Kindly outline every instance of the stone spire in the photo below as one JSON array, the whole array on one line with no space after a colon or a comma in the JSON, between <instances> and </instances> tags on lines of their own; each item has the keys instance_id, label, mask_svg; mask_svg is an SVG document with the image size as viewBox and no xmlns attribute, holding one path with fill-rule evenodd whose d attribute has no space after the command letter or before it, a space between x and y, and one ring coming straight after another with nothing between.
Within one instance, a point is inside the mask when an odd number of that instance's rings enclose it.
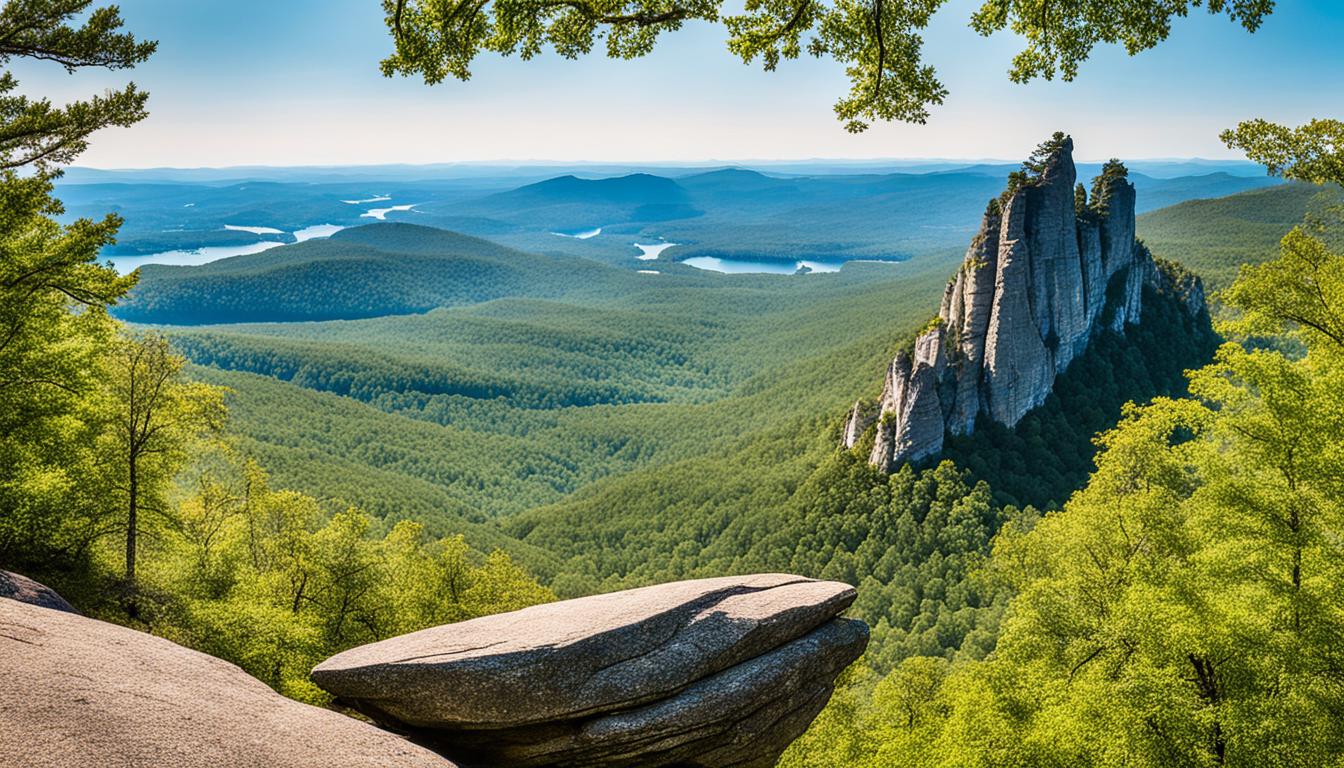
<instances>
[{"instance_id":1,"label":"stone spire","mask_svg":"<svg viewBox=\"0 0 1344 768\"><path fill-rule=\"evenodd\" d=\"M913 350L900 352L890 365L876 414L878 428L870 461L888 472L903 463L940 454L945 433L970 434L981 416L1010 427L1047 399L1057 375L1086 350L1092 339L1108 329L1119 332L1140 320L1144 287L1155 283L1159 275L1148 251L1135 240L1135 191L1119 161L1109 162L1093 184L1090 203L1085 192L1077 193L1072 139L1059 134L1041 146L1001 198L991 201L963 262L945 289L936 322L916 339ZM875 418L857 402L846 423L844 443L851 448Z\"/></svg>"}]
</instances>

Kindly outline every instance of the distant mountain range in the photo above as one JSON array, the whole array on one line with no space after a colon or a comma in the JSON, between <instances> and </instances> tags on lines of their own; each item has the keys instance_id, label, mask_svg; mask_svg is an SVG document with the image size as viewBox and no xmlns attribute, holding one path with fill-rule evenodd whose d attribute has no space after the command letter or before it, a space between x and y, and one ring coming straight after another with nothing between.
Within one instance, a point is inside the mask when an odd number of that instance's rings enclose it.
<instances>
[{"instance_id":1,"label":"distant mountain range","mask_svg":"<svg viewBox=\"0 0 1344 768\"><path fill-rule=\"evenodd\" d=\"M381 219L426 225L483 238L523 251L582 257L628 268L645 268L635 243L676 243L659 260L683 261L695 257L777 262L789 268L799 260L838 262L859 259L894 261L963 248L986 201L997 194L1013 165L984 164L949 170L922 164L921 172L839 173L837 165L815 175L790 175L778 168L661 169L659 174L640 172L593 178L571 173L543 178L451 175L413 182L389 178L349 180L196 182L178 181L109 181L153 172L98 172L99 183L71 183L90 174L72 174L58 188L69 218L117 213L126 221L107 255L128 257L207 247L246 247L264 243L292 243L305 228L317 225L350 227ZM1139 214L1192 199L1216 198L1279 183L1265 175L1244 176L1245 165L1176 161L1149 165L1154 174L1191 169L1209 172L1171 177L1131 170ZM1078 170L1082 178L1100 169L1083 163Z\"/></svg>"},{"instance_id":2,"label":"distant mountain range","mask_svg":"<svg viewBox=\"0 0 1344 768\"><path fill-rule=\"evenodd\" d=\"M220 184L247 181L270 181L294 183L361 183L373 180L398 182L452 179L512 179L517 183L569 175L591 178L613 177L641 173L675 178L728 168L752 169L775 175L841 175L903 173L980 172L1003 176L1018 166L1014 162L987 160L927 159L813 159L687 163L576 163L535 161L420 164L389 164L358 166L239 166L211 168L100 169L76 166L67 169L63 181L70 184L107 183L156 183ZM1247 161L1191 158L1127 161L1133 171L1158 178L1166 178L1222 172L1237 176L1264 176L1264 167ZM1079 163L1080 173L1094 174L1101 163Z\"/></svg>"}]
</instances>

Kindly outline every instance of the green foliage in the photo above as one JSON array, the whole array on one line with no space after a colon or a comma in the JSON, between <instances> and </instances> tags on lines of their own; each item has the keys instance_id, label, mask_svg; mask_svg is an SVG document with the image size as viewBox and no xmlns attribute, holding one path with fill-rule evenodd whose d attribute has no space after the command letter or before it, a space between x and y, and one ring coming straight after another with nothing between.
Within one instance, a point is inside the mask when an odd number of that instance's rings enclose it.
<instances>
[{"instance_id":1,"label":"green foliage","mask_svg":"<svg viewBox=\"0 0 1344 768\"><path fill-rule=\"evenodd\" d=\"M167 516L168 524L147 543L133 624L237 664L284 694L321 704L328 697L306 681L309 670L327 656L353 646L427 627L547 601L554 598L500 551L482 558L459 536L432 538L421 524L405 521L386 528L355 508L327 514L315 499L291 491L273 490L264 472L253 462L238 463L227 453L208 454L183 476L179 503ZM98 598L95 583L75 586L84 606L105 619L127 622L123 604Z\"/></svg>"},{"instance_id":2,"label":"green foliage","mask_svg":"<svg viewBox=\"0 0 1344 768\"><path fill-rule=\"evenodd\" d=\"M932 67L922 62L922 33L946 0L877 0L873 3L850 0L747 0L740 14L724 15L720 0L481 0L475 4L447 0L384 0L383 5L396 50L381 63L384 75L418 75L432 85L450 77L468 80L472 61L483 51L532 59L549 46L568 59L591 53L597 40L604 40L608 57L630 59L650 53L660 33L676 31L689 21L724 22L729 51L748 64L759 57L767 71L774 71L781 59L797 59L805 52L843 64L851 84L850 93L835 104L835 113L851 132L864 131L873 119L924 123L930 107L942 103L947 93ZM1205 5L1210 13L1225 14L1252 33L1273 9L1272 0L1122 0L1097 0L1059 5L1043 0L987 0L972 17L971 26L985 37L1007 29L1027 40L1027 48L1014 58L1010 77L1018 83L1038 77L1072 80L1096 44L1122 43L1131 55L1156 46L1169 34L1172 17L1185 17L1191 7Z\"/></svg>"},{"instance_id":3,"label":"green foliage","mask_svg":"<svg viewBox=\"0 0 1344 768\"><path fill-rule=\"evenodd\" d=\"M163 497L166 487L201 439L221 432L225 416L223 391L205 384L186 380L182 371L185 360L171 351L168 341L158 334L125 335L109 345L103 378L108 414L105 430L97 442L101 466L112 471L112 486L123 495L125 546L125 580L134 583L137 561L137 543L148 514L166 515Z\"/></svg>"},{"instance_id":4,"label":"green foliage","mask_svg":"<svg viewBox=\"0 0 1344 768\"><path fill-rule=\"evenodd\" d=\"M1122 162L1113 158L1103 165L1101 173L1094 178L1092 185L1092 199L1090 205L1091 212L1100 218L1107 215L1111 195L1117 182L1124 182L1128 177L1128 170Z\"/></svg>"},{"instance_id":5,"label":"green foliage","mask_svg":"<svg viewBox=\"0 0 1344 768\"><path fill-rule=\"evenodd\" d=\"M1344 184L1344 122L1327 119L1315 119L1297 128L1290 128L1259 119L1243 121L1235 128L1223 132L1220 137L1230 147L1244 150L1249 159L1265 165L1271 174L1291 179L1319 184Z\"/></svg>"},{"instance_id":6,"label":"green foliage","mask_svg":"<svg viewBox=\"0 0 1344 768\"><path fill-rule=\"evenodd\" d=\"M123 332L106 312L136 281L97 263L99 249L112 243L119 219L56 221L62 206L50 197L54 165L72 160L95 129L140 120L145 96L133 87L57 110L46 101L7 96L17 85L7 72L0 76L0 501L0 564L52 583L89 614L145 629L235 662L288 695L320 703L326 698L306 680L313 664L341 648L422 627L542 602L553 597L501 552L481 558L460 538L430 538L418 524L404 522L385 531L357 509L328 512L311 496L272 489L256 464L241 463L198 438L215 436L224 419L223 390L184 378L184 361L160 334ZM86 66L129 67L149 56L154 47L121 33L115 8L89 10L89 1L11 0L0 9L0 63L19 56L54 61L71 70ZM84 19L76 28L65 23L77 15Z\"/></svg>"},{"instance_id":7,"label":"green foliage","mask_svg":"<svg viewBox=\"0 0 1344 768\"><path fill-rule=\"evenodd\" d=\"M1274 8L1273 0L1088 0L1060 5L1047 0L997 0L984 3L972 18L971 27L985 36L1007 29L1027 40L1027 47L1013 58L1010 76L1014 82L1023 83L1036 78L1052 79L1058 72L1064 81L1072 81L1094 48L1101 44L1122 44L1129 55L1153 48L1165 40L1170 32L1172 19L1187 16L1191 7L1205 6L1210 14L1224 14L1253 33Z\"/></svg>"},{"instance_id":8,"label":"green foliage","mask_svg":"<svg viewBox=\"0 0 1344 768\"><path fill-rule=\"evenodd\" d=\"M909 658L878 684L859 679L785 759L839 765L1263 766L1268 765L1340 765L1344 755L1338 713L1344 701L1336 657L1344 631L1344 557L1337 546L1344 519L1340 482L1344 439L1337 394L1344 381L1344 342L1332 320L1341 308L1341 256L1330 248L1329 233L1303 227L1284 239L1279 259L1246 269L1225 297L1240 318L1229 331L1289 334L1298 345L1293 354L1227 342L1210 365L1189 373L1191 398L1128 407L1118 426L1098 438L1097 470L1064 507L1029 526L1005 526L995 540L989 569L1013 591L996 646L982 661Z\"/></svg>"},{"instance_id":9,"label":"green foliage","mask_svg":"<svg viewBox=\"0 0 1344 768\"><path fill-rule=\"evenodd\" d=\"M120 32L121 22L116 6L89 9L93 0L8 0L0 11L0 65L7 65L14 57L54 62L70 72L89 67L116 69L131 68L147 59L155 51L156 43L136 40L132 35ZM33 100L15 92L20 84L10 71L0 72L0 169L11 170L28 166L48 175L58 166L70 162L86 149L89 134L108 126L129 126L145 118L146 93L139 91L133 83L122 89L56 108L46 99ZM70 20L81 17L82 23L72 27Z\"/></svg>"},{"instance_id":10,"label":"green foliage","mask_svg":"<svg viewBox=\"0 0 1344 768\"><path fill-rule=\"evenodd\" d=\"M1063 132L1055 131L1051 137L1037 146L1027 160L1023 162L1022 169L1032 180L1039 179L1050 164L1064 148L1069 139Z\"/></svg>"},{"instance_id":11,"label":"green foliage","mask_svg":"<svg viewBox=\"0 0 1344 768\"><path fill-rule=\"evenodd\" d=\"M1304 344L1319 346L1326 343L1344 345L1344 323L1337 310L1344 305L1344 263L1324 238L1331 234L1317 226L1307 224L1295 228L1284 237L1279 258L1264 264L1243 266L1237 282L1227 291L1226 301L1243 313L1228 327L1243 336L1291 334Z\"/></svg>"},{"instance_id":12,"label":"green foliage","mask_svg":"<svg viewBox=\"0 0 1344 768\"><path fill-rule=\"evenodd\" d=\"M135 283L96 263L99 249L112 242L119 220L110 215L97 222L82 218L63 226L53 220L63 209L50 195L56 164L69 161L84 148L87 135L104 126L129 124L141 118L143 98L132 86L121 92L55 109L48 101L10 95L18 83L9 71L0 74L0 561L79 564L89 545L101 535L108 514L102 502L109 482L93 444L102 431L103 415L97 404L104 345L111 341L115 328L105 311ZM119 33L116 9L95 9L75 28L66 22L87 10L90 3L13 0L0 9L0 65L17 58L54 61L70 71L89 66L123 68L142 61L154 47Z\"/></svg>"}]
</instances>

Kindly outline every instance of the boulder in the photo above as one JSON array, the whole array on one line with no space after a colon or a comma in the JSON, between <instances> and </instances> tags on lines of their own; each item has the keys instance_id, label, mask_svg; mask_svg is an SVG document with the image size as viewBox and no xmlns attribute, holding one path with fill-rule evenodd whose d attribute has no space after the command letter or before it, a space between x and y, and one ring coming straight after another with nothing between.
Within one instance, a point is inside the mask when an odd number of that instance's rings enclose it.
<instances>
[{"instance_id":1,"label":"boulder","mask_svg":"<svg viewBox=\"0 0 1344 768\"><path fill-rule=\"evenodd\" d=\"M847 585L778 574L680 582L543 605L417 632L340 653L313 669L312 680L352 707L470 766L674 766L712 768L767 766L804 730L829 697L835 677L864 651L868 630L862 622L836 618L853 600L856 592Z\"/></svg>"},{"instance_id":2,"label":"boulder","mask_svg":"<svg viewBox=\"0 0 1344 768\"><path fill-rule=\"evenodd\" d=\"M72 613L78 613L65 599L54 590L36 581L16 573L0 570L0 598L5 598L45 608Z\"/></svg>"},{"instance_id":3,"label":"boulder","mask_svg":"<svg viewBox=\"0 0 1344 768\"><path fill-rule=\"evenodd\" d=\"M452 763L429 750L353 718L284 698L234 665L150 635L92 619L10 600L0 600L0 765L33 768L68 768L72 766L171 766L175 768L309 768L313 766L386 768L454 768Z\"/></svg>"}]
</instances>

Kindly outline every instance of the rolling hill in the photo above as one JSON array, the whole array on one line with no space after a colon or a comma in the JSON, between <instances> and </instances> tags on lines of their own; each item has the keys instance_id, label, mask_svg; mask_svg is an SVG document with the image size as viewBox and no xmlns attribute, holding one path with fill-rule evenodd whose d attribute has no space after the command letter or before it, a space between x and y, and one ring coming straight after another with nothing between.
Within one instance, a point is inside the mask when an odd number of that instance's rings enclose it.
<instances>
[{"instance_id":1,"label":"rolling hill","mask_svg":"<svg viewBox=\"0 0 1344 768\"><path fill-rule=\"evenodd\" d=\"M543 256L519 252L481 239L417 225L386 223L344 230L325 240L314 240L196 266L143 266L140 283L114 312L129 321L180 324L232 322L275 322L344 319L424 312L437 307L475 303L505 296L553 297L633 284L640 276L575 257Z\"/></svg>"},{"instance_id":2,"label":"rolling hill","mask_svg":"<svg viewBox=\"0 0 1344 768\"><path fill-rule=\"evenodd\" d=\"M1307 184L1294 183L1254 190L1215 199L1191 200L1139 216L1136 233L1158 255L1178 262L1200 274L1212 289L1225 288L1234 279L1241 264L1263 262L1276 254L1279 241L1311 210L1330 201L1338 192Z\"/></svg>"}]
</instances>

